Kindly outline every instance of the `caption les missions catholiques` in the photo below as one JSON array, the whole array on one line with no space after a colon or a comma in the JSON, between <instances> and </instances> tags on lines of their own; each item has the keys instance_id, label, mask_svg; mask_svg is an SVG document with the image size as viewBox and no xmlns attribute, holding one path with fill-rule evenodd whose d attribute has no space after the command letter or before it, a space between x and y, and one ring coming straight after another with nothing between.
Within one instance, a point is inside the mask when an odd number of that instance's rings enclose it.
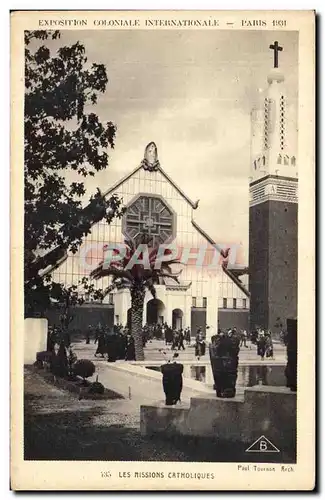
<instances>
[{"instance_id":1,"label":"caption les missions catholiques","mask_svg":"<svg viewBox=\"0 0 325 500\"><path fill-rule=\"evenodd\" d=\"M211 479L211 480L215 479L215 473L195 472L162 472L140 471L141 472L120 471L118 474L119 478L124 478L147 479L163 479L167 478L172 479L192 479L201 480L203 479L207 480ZM106 477L108 478L112 476L111 472L102 472L102 477Z\"/></svg>"}]
</instances>

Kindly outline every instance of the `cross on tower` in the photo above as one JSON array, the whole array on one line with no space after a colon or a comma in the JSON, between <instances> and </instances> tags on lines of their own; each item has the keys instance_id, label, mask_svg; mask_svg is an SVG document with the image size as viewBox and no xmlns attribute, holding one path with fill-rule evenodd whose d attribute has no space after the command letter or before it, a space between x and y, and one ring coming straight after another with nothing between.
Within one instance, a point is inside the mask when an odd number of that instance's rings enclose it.
<instances>
[{"instance_id":1,"label":"cross on tower","mask_svg":"<svg viewBox=\"0 0 325 500\"><path fill-rule=\"evenodd\" d=\"M274 44L272 44L268 47L274 51L274 68L278 68L278 52L282 51L283 49L283 47L279 46L278 41L275 41Z\"/></svg>"}]
</instances>

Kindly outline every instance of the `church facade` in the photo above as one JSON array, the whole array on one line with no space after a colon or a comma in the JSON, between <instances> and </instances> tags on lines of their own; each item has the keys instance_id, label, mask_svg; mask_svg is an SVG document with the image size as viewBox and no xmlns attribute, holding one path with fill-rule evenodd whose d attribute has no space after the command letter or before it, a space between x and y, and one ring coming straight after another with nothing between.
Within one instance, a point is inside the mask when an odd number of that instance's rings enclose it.
<instances>
[{"instance_id":1,"label":"church facade","mask_svg":"<svg viewBox=\"0 0 325 500\"><path fill-rule=\"evenodd\" d=\"M248 329L249 293L246 286L231 270L221 266L222 259L215 247L215 243L195 221L195 212L198 208L198 202L194 202L177 186L160 165L155 144L151 143L146 147L144 160L133 170L104 193L105 198L115 194L122 198L126 211L122 219L114 219L109 226L105 221L97 222L77 253L69 256L53 274L54 280L68 284L76 284L104 259L106 245L123 243L126 238L133 238L140 232L147 232L158 244L172 244L176 246L178 255L184 263L176 266L175 270L182 271L178 283L169 278L155 286L157 295L154 300L149 290L146 294L142 324L166 322L175 328L185 328L189 326L194 336L199 326L208 337L215 333L218 327L227 328L235 326ZM80 313L87 308L110 311L110 321L126 325L130 318L131 299L128 288L113 291L104 300L104 304L86 304L80 307ZM109 278L98 279L97 286L102 289L109 285Z\"/></svg>"}]
</instances>

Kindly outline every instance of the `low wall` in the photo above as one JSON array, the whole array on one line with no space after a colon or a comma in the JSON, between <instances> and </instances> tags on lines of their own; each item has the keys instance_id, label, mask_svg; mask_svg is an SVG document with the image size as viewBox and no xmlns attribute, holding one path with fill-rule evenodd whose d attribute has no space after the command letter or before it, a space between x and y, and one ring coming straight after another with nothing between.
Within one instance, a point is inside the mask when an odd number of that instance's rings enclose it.
<instances>
[{"instance_id":1,"label":"low wall","mask_svg":"<svg viewBox=\"0 0 325 500\"><path fill-rule=\"evenodd\" d=\"M281 450L286 449L295 450L296 442L296 394L284 387L260 386L245 389L244 400L201 397L197 398L191 398L190 408L155 406L140 406L140 427L142 435L152 435L156 433L161 433L169 437L180 435L187 436L206 437L250 444L263 435Z\"/></svg>"},{"instance_id":2,"label":"low wall","mask_svg":"<svg viewBox=\"0 0 325 500\"><path fill-rule=\"evenodd\" d=\"M45 351L47 346L47 342L48 320L45 318L26 318L24 321L24 364L33 364L36 360L36 353L41 351Z\"/></svg>"}]
</instances>

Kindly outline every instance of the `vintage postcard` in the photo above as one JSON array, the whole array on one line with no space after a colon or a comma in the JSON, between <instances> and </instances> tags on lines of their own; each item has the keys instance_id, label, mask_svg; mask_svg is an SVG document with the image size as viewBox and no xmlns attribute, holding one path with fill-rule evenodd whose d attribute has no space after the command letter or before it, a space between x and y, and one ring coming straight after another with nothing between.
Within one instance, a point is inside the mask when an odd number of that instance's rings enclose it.
<instances>
[{"instance_id":1,"label":"vintage postcard","mask_svg":"<svg viewBox=\"0 0 325 500\"><path fill-rule=\"evenodd\" d=\"M12 490L310 490L315 487L315 338L314 323L315 95L315 12L307 11L18 11L11 14L11 253L12 257L11 386L11 486Z\"/></svg>"}]
</instances>

